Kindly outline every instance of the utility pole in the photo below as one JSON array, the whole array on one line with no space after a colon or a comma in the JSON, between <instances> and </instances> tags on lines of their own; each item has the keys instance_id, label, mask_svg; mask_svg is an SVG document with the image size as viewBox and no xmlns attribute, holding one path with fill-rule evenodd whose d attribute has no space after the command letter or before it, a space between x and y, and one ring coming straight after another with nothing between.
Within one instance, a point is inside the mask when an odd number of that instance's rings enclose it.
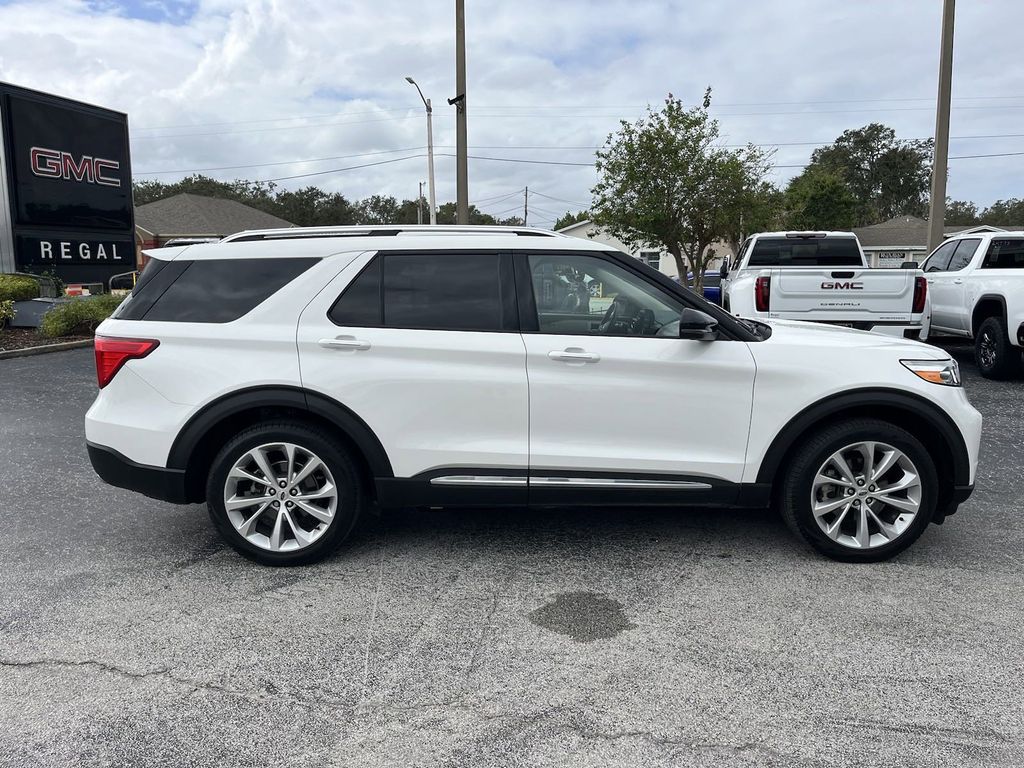
<instances>
[{"instance_id":1,"label":"utility pole","mask_svg":"<svg viewBox=\"0 0 1024 768\"><path fill-rule=\"evenodd\" d=\"M929 219L928 251L934 250L943 241L947 175L953 50L955 7L955 0L944 0L942 26L935 137Z\"/></svg>"},{"instance_id":2,"label":"utility pole","mask_svg":"<svg viewBox=\"0 0 1024 768\"><path fill-rule=\"evenodd\" d=\"M423 182L421 181L418 185L417 210L417 224L422 224L422 214L423 192Z\"/></svg>"},{"instance_id":3,"label":"utility pole","mask_svg":"<svg viewBox=\"0 0 1024 768\"><path fill-rule=\"evenodd\" d=\"M526 226L528 219L528 185L524 190L524 211L523 222Z\"/></svg>"},{"instance_id":4,"label":"utility pole","mask_svg":"<svg viewBox=\"0 0 1024 768\"><path fill-rule=\"evenodd\" d=\"M457 173L457 224L469 224L468 187L468 172L467 121L465 30L465 0L456 0L456 96L454 101L457 111L456 137Z\"/></svg>"}]
</instances>

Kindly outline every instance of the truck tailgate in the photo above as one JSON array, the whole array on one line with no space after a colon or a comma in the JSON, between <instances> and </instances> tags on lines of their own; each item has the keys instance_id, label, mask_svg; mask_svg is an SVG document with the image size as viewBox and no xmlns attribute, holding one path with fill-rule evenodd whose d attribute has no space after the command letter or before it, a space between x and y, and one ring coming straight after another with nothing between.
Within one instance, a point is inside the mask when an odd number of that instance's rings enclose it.
<instances>
[{"instance_id":1,"label":"truck tailgate","mask_svg":"<svg viewBox=\"0 0 1024 768\"><path fill-rule=\"evenodd\" d=\"M770 270L770 317L829 322L910 322L912 318L916 270L854 268L788 268Z\"/></svg>"}]
</instances>

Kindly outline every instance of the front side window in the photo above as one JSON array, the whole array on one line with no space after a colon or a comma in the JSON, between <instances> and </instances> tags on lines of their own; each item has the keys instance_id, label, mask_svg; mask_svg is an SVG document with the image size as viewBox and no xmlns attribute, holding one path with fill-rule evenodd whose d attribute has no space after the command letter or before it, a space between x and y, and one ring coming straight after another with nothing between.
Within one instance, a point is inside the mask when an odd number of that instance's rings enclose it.
<instances>
[{"instance_id":1,"label":"front side window","mask_svg":"<svg viewBox=\"0 0 1024 768\"><path fill-rule=\"evenodd\" d=\"M957 246L957 241L951 241L943 244L927 259L923 266L923 270L927 273L940 272L946 271Z\"/></svg>"},{"instance_id":2,"label":"front side window","mask_svg":"<svg viewBox=\"0 0 1024 768\"><path fill-rule=\"evenodd\" d=\"M977 238L967 238L959 241L955 251L949 263L948 268L949 271L959 271L968 265L974 255L977 248L981 241Z\"/></svg>"},{"instance_id":3,"label":"front side window","mask_svg":"<svg viewBox=\"0 0 1024 768\"><path fill-rule=\"evenodd\" d=\"M1024 269L1024 238L992 239L982 267L983 268L1012 269Z\"/></svg>"},{"instance_id":4,"label":"front side window","mask_svg":"<svg viewBox=\"0 0 1024 768\"><path fill-rule=\"evenodd\" d=\"M679 319L684 303L611 261L591 255L535 254L529 256L529 266L536 306L538 327L540 333L582 335L656 336Z\"/></svg>"}]
</instances>

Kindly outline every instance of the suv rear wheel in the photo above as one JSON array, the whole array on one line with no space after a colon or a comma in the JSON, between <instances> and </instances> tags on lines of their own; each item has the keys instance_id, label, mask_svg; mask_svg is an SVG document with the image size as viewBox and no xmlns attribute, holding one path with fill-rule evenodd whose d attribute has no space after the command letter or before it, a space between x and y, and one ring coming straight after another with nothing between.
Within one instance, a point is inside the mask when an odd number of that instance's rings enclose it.
<instances>
[{"instance_id":1,"label":"suv rear wheel","mask_svg":"<svg viewBox=\"0 0 1024 768\"><path fill-rule=\"evenodd\" d=\"M240 553L261 563L280 566L312 563L331 554L350 534L367 502L365 489L352 458L328 435L303 423L283 421L258 425L239 434L225 445L214 460L207 482L207 503L212 520L223 537Z\"/></svg>"},{"instance_id":2,"label":"suv rear wheel","mask_svg":"<svg viewBox=\"0 0 1024 768\"><path fill-rule=\"evenodd\" d=\"M1012 345L1003 320L999 317L989 317L984 320L978 329L975 341L975 359L982 376L992 379L1005 379L1013 377L1020 369L1021 351Z\"/></svg>"},{"instance_id":3,"label":"suv rear wheel","mask_svg":"<svg viewBox=\"0 0 1024 768\"><path fill-rule=\"evenodd\" d=\"M887 422L870 419L852 419L823 430L805 441L793 457L785 475L782 493L782 515L792 531L818 551L834 559L852 562L876 562L890 558L910 546L931 522L936 504L937 476L933 460L920 441L908 432Z\"/></svg>"}]
</instances>

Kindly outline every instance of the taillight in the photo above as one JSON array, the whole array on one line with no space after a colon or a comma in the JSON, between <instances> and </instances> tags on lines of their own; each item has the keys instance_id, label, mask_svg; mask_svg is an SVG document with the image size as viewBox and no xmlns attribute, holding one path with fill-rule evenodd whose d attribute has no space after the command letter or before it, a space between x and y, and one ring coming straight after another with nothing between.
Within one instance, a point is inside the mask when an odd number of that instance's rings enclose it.
<instances>
[{"instance_id":1,"label":"taillight","mask_svg":"<svg viewBox=\"0 0 1024 768\"><path fill-rule=\"evenodd\" d=\"M770 276L762 276L756 278L755 287L755 307L758 312L765 312L769 311L770 301Z\"/></svg>"},{"instance_id":2,"label":"taillight","mask_svg":"<svg viewBox=\"0 0 1024 768\"><path fill-rule=\"evenodd\" d=\"M927 294L927 281L925 277L918 275L915 279L915 284L912 308L912 313L920 313L924 311Z\"/></svg>"},{"instance_id":3,"label":"taillight","mask_svg":"<svg viewBox=\"0 0 1024 768\"><path fill-rule=\"evenodd\" d=\"M97 377L99 388L104 388L128 360L142 358L151 353L159 344L158 340L119 338L95 336L95 353Z\"/></svg>"}]
</instances>

